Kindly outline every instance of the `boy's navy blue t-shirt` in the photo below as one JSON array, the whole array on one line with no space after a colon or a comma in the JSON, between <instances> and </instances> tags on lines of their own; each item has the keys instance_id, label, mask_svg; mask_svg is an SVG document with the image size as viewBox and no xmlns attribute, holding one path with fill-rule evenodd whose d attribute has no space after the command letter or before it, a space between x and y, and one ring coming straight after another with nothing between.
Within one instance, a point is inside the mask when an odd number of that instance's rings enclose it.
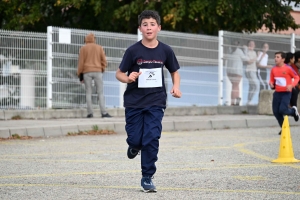
<instances>
[{"instance_id":1,"label":"boy's navy blue t-shirt","mask_svg":"<svg viewBox=\"0 0 300 200\"><path fill-rule=\"evenodd\" d=\"M160 68L163 70L163 66L167 68L170 73L176 72L180 67L173 51L171 47L159 41L158 46L154 48L147 48L139 41L127 49L124 55L121 63L119 67L120 71L127 73L128 77L131 72L139 72L140 67L143 69ZM134 82L126 84L128 85L124 94L124 107L137 108L143 108L154 105L159 106L166 107L166 101L167 97L166 90L164 80L163 71L162 72L162 87L146 88L138 88L138 79Z\"/></svg>"}]
</instances>

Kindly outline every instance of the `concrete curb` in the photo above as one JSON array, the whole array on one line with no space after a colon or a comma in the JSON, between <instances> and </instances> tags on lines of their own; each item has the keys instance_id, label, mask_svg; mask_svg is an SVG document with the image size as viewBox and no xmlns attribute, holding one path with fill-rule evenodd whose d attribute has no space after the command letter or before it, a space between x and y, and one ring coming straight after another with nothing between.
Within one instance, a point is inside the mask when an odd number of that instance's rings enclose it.
<instances>
[{"instance_id":1,"label":"concrete curb","mask_svg":"<svg viewBox=\"0 0 300 200\"><path fill-rule=\"evenodd\" d=\"M206 115L227 114L258 114L257 106L214 106L202 107L192 106L190 107L168 107L165 111L165 116L193 116ZM73 118L85 118L87 115L87 110L82 108L83 109L61 109L39 110L2 110L0 113L0 120L9 120L16 116L22 119L50 119ZM118 117L124 117L125 115L124 108L116 108L112 109L107 109L111 116ZM99 109L94 109L94 114L93 114L95 118L101 117Z\"/></svg>"},{"instance_id":2,"label":"concrete curb","mask_svg":"<svg viewBox=\"0 0 300 200\"><path fill-rule=\"evenodd\" d=\"M163 132L174 131L188 131L209 130L232 129L241 128L241 129L265 127L274 127L278 126L276 119L266 119L262 118L260 119L231 119L218 120L220 119L212 120L200 120L202 121L192 120L187 121L181 120L168 120L162 122L163 128ZM85 123L87 124L71 125L60 125L44 126L28 127L8 128L0 129L0 138L7 138L14 134L17 134L21 136L44 137L50 137L65 136L69 133L79 132L85 130L91 130L95 123ZM114 130L116 133L123 134L125 133L125 122L100 122L96 124L100 129ZM290 125L295 126L299 126L299 124L291 122Z\"/></svg>"},{"instance_id":3,"label":"concrete curb","mask_svg":"<svg viewBox=\"0 0 300 200\"><path fill-rule=\"evenodd\" d=\"M120 108L110 109L108 111L114 118L101 118L99 110L94 109L94 118L90 119L86 119L86 109L54 110L1 110L0 115L0 138L7 138L15 134L22 136L43 137L48 137L65 136L69 133L79 132L85 130L92 130L95 125L101 129L112 130L121 134L125 133L125 124L124 109ZM279 127L275 117L268 115L258 115L257 106L226 106L204 107L170 107L166 109L162 124L164 132L173 131L188 131L209 130L232 129L240 128L241 129L265 127ZM290 120L290 126L299 126L300 123L294 122L294 120ZM12 120L10 119L15 116L19 116L22 120Z\"/></svg>"}]
</instances>

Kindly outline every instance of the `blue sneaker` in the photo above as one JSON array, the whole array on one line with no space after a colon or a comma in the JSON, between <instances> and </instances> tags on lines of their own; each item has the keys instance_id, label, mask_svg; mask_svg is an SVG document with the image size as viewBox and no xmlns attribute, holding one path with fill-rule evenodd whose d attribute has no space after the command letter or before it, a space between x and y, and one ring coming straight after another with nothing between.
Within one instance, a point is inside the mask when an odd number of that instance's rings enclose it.
<instances>
[{"instance_id":1,"label":"blue sneaker","mask_svg":"<svg viewBox=\"0 0 300 200\"><path fill-rule=\"evenodd\" d=\"M147 193L148 192L157 192L156 188L152 181L152 177L146 176L147 177L142 177L141 182L142 190Z\"/></svg>"},{"instance_id":2,"label":"blue sneaker","mask_svg":"<svg viewBox=\"0 0 300 200\"><path fill-rule=\"evenodd\" d=\"M128 146L127 155L129 159L132 159L134 158L138 155L139 151L139 150L129 147Z\"/></svg>"}]
</instances>

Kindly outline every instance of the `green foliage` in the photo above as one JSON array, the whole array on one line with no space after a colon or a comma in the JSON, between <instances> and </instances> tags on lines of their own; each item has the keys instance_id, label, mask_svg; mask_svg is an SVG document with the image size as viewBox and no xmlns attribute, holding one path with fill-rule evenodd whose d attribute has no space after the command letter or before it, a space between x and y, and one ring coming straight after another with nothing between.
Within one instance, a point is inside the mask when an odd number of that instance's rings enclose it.
<instances>
[{"instance_id":1,"label":"green foliage","mask_svg":"<svg viewBox=\"0 0 300 200\"><path fill-rule=\"evenodd\" d=\"M93 125L92 128L92 130L96 131L100 130L99 129L98 125Z\"/></svg>"},{"instance_id":2,"label":"green foliage","mask_svg":"<svg viewBox=\"0 0 300 200\"><path fill-rule=\"evenodd\" d=\"M245 110L240 112L242 113L240 114L250 114Z\"/></svg>"},{"instance_id":3,"label":"green foliage","mask_svg":"<svg viewBox=\"0 0 300 200\"><path fill-rule=\"evenodd\" d=\"M152 9L156 10L160 13L162 20L162 26L163 30L167 30L185 32L202 33L214 35L220 30L224 30L238 32L254 32L265 26L271 31L286 30L289 28L295 29L299 27L290 14L291 7L287 6L293 2L289 0L280 1L276 0L255 1L243 0L167 0L99 0L39 0L41 1L33 0L22 1L14 0L0 0L0 21L2 29L38 31L45 32L47 26L54 26L106 31L129 33L136 33L137 25L137 15L142 11L146 9ZM295 0L296 5L299 4L300 0Z\"/></svg>"},{"instance_id":4,"label":"green foliage","mask_svg":"<svg viewBox=\"0 0 300 200\"><path fill-rule=\"evenodd\" d=\"M19 120L23 118L19 115L14 115L16 116L12 116L11 119L14 120Z\"/></svg>"},{"instance_id":5,"label":"green foliage","mask_svg":"<svg viewBox=\"0 0 300 200\"><path fill-rule=\"evenodd\" d=\"M12 138L15 139L21 139L21 136L19 134L15 133L16 134L12 134Z\"/></svg>"}]
</instances>

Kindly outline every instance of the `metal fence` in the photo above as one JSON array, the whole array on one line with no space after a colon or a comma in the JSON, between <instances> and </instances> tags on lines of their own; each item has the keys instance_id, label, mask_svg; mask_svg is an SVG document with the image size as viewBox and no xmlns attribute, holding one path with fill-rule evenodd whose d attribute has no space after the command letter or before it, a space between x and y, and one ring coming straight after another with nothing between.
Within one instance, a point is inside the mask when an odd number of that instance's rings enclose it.
<instances>
[{"instance_id":1,"label":"metal fence","mask_svg":"<svg viewBox=\"0 0 300 200\"><path fill-rule=\"evenodd\" d=\"M49 92L47 107L50 108L70 108L85 107L86 103L84 85L80 83L76 74L77 72L77 67L78 55L80 47L84 45L84 37L91 32L95 34L96 43L101 45L103 47L106 54L108 65L103 77L104 85L104 92L106 107L121 107L123 100L122 95L120 95L121 91L124 86L116 80L115 73L121 61L123 55L127 47L137 41L137 35L113 33L87 30L70 29L66 29L55 27L48 27L48 51L50 54L48 57L48 88L53 92ZM98 108L96 89L93 90L92 98L93 106Z\"/></svg>"},{"instance_id":2,"label":"metal fence","mask_svg":"<svg viewBox=\"0 0 300 200\"><path fill-rule=\"evenodd\" d=\"M139 35L113 33L87 30L69 29L54 27L48 27L47 33L32 33L0 30L0 109L7 109L67 108L86 107L84 84L80 83L76 74L79 49L84 43L84 37L92 31L96 37L96 43L102 45L106 53L108 64L107 70L104 74L104 91L106 107L123 107L123 93L127 85L115 80L115 72L118 68L125 50L139 39ZM231 68L228 62L232 57L235 41L239 41L240 49L245 49L249 41L253 41L255 45L254 51L257 55L264 43L269 44L268 56L268 65L274 65L273 57L276 51L297 51L300 46L300 37L294 35L262 34L245 34L220 31L218 37L195 34L189 34L165 31L161 31L158 36L159 40L171 46L175 53L180 65L182 99L174 99L168 92L168 106L204 106L231 105L232 84L227 75L227 70ZM249 89L249 82L245 72L248 63L243 63L242 77L239 87L240 106L248 103ZM172 83L170 75L166 73L167 91L171 89ZM259 91L255 91L251 104L257 104ZM98 108L96 89L93 95L93 105ZM269 68L266 75L268 80L269 74Z\"/></svg>"},{"instance_id":3,"label":"metal fence","mask_svg":"<svg viewBox=\"0 0 300 200\"><path fill-rule=\"evenodd\" d=\"M279 51L288 52L295 52L295 35L263 34L262 33L256 34L247 34L227 32L220 31L219 35L222 39L221 45L222 47L219 52L220 54L221 64L218 66L222 68L223 76L220 81L223 83L221 95L219 97L219 105L227 105L236 104L240 101L239 105L255 105L258 103L260 90L265 89L270 89L268 85L270 69L274 64L274 54ZM260 55L264 57L268 56L267 63L269 66L264 73L263 68L257 67L261 57ZM233 72L240 73L242 77L237 87L234 86L239 77L231 76ZM237 66L238 60L241 60L241 53L243 53L244 59L241 65ZM260 54L265 46L269 47L265 54ZM252 65L250 63L254 57L254 61ZM250 46L254 46L252 52ZM238 72L237 72L237 68L242 69ZM251 75L251 71L256 73ZM238 94L239 99L235 98ZM250 68L254 67L255 71ZM233 94L234 98L231 98Z\"/></svg>"},{"instance_id":4,"label":"metal fence","mask_svg":"<svg viewBox=\"0 0 300 200\"><path fill-rule=\"evenodd\" d=\"M195 34L180 33L165 31L161 31L158 35L159 40L171 46L179 62L181 68L180 69L182 98L178 99L173 98L168 91L168 106L192 106L194 105L199 106L218 105L218 37ZM169 90L172 85L172 81L170 76L168 73L167 80L167 89Z\"/></svg>"},{"instance_id":5,"label":"metal fence","mask_svg":"<svg viewBox=\"0 0 300 200\"><path fill-rule=\"evenodd\" d=\"M76 78L77 63L79 48L83 45L85 36L92 31L95 34L97 43L102 45L106 53L108 63L108 67L104 77L104 94L107 107L122 107L123 103L123 93L126 86L115 79L115 72L118 68L126 48L138 41L137 35L111 33L85 30L69 29L69 33L67 30L56 27L49 27L48 32L52 33L48 41L48 51L52 52L48 62L53 62L48 66L52 68L52 77L49 73L52 90L52 96L47 97L49 100L48 107L57 108L67 107L70 108L86 106L85 99L84 85L79 83L77 76ZM183 98L174 100L168 93L168 106L210 105L217 104L218 94L217 76L218 72L213 69L217 69L218 44L217 37L161 31L158 37L160 41L164 42L172 47L182 67L180 71L182 77L181 86L184 93ZM167 84L169 90L172 84L170 75L167 74L166 78ZM93 105L97 108L97 95L93 93ZM64 38L60 40L61 34L66 34ZM68 40L68 34L71 36Z\"/></svg>"},{"instance_id":6,"label":"metal fence","mask_svg":"<svg viewBox=\"0 0 300 200\"><path fill-rule=\"evenodd\" d=\"M46 83L47 72L46 57L46 46L47 38L45 33L18 32L14 31L0 30L0 109L23 109L42 108L46 106L46 90L47 92Z\"/></svg>"}]
</instances>

